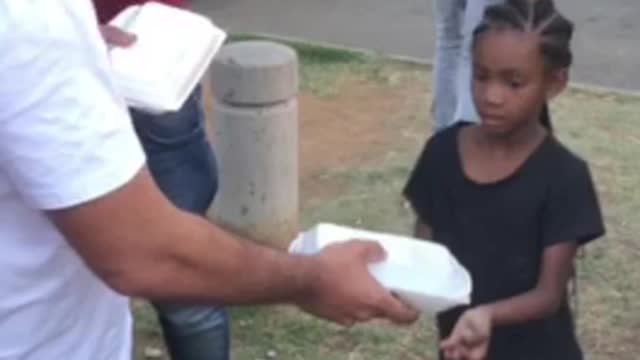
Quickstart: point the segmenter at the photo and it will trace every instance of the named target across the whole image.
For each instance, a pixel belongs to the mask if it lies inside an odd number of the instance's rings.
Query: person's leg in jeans
[[[179,208],[197,214],[205,214],[217,190],[217,173],[215,159],[205,133],[204,114],[201,102],[201,92],[199,87],[178,112],[155,116],[131,110],[134,125],[148,158],[148,166],[154,179],[163,193]],[[229,323],[226,311],[219,307],[182,304],[154,303],[171,357],[175,360],[229,360]]]
[[[457,100],[456,91],[456,83],[459,57],[463,41],[461,30],[463,20],[464,0],[433,0],[433,6],[436,24],[436,49],[434,71],[434,93],[433,106],[434,132],[441,131],[453,123]]]
[[[454,122],[461,120],[473,122],[479,122],[479,117],[476,110],[471,91],[472,79],[471,49],[473,38],[473,32],[481,21],[487,6],[502,2],[499,0],[467,0],[464,12],[464,20],[461,29],[463,40],[461,50],[459,54],[456,84],[456,102],[455,112],[453,116]]]

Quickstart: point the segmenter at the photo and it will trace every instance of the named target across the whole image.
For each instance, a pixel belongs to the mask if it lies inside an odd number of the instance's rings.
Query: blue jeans
[[[487,6],[503,2],[501,0],[433,0],[434,11],[436,19],[436,51],[434,71],[434,104],[433,108],[434,130],[439,131],[461,120],[475,122],[479,121],[472,95],[472,74],[471,49],[473,37],[473,32],[480,22]]]
[[[199,87],[178,112],[159,115],[153,115],[131,110],[134,126],[146,153],[151,174],[162,192],[179,208],[197,214],[205,214],[217,191],[217,172],[214,154],[207,139],[204,124],[204,114],[201,101],[201,91]],[[181,304],[154,303],[171,357],[175,360],[229,360],[230,342],[228,315],[224,309],[219,307]]]

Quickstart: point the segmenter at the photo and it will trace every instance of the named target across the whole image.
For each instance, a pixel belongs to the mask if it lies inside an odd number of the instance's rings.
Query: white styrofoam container
[[[179,110],[202,77],[212,60],[227,38],[226,32],[219,28],[209,19],[204,16],[185,9],[181,9],[153,1],[140,5],[133,5],[126,8],[113,19],[110,24],[137,35],[137,41],[129,48],[112,47],[109,52],[115,83],[129,106],[152,113],[173,112]]]
[[[387,253],[386,261],[370,265],[371,274],[386,288],[395,294],[409,305],[424,313],[435,314],[459,306],[469,304],[472,287],[472,282],[469,273],[444,246],[429,241],[329,224],[322,223],[299,235],[291,244],[289,250],[292,254],[311,255],[317,253],[327,245],[355,239],[373,241],[379,243]]]

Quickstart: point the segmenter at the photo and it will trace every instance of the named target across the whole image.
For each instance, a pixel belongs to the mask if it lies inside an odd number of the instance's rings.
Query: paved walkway
[[[430,0],[193,0],[196,9],[212,17],[216,23],[232,32],[261,32],[369,49],[381,53],[429,59],[433,58],[434,40],[433,14]],[[573,81],[626,90],[640,91],[640,0],[557,0],[558,6],[576,23],[576,35],[574,43],[576,62],[573,74]]]

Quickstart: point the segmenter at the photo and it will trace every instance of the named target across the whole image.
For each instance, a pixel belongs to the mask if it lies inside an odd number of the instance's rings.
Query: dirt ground
[[[398,139],[399,126],[392,120],[405,118],[409,114],[415,113],[418,106],[425,105],[415,103],[416,93],[424,92],[425,84],[419,79],[404,81],[402,86],[391,86],[383,83],[353,78],[340,83],[339,96],[319,96],[306,92],[301,93],[299,97],[299,114],[300,150],[299,157],[301,194],[303,207],[306,200],[321,200],[332,196],[339,192],[340,184],[326,181],[322,176],[327,170],[365,164],[380,158],[388,150],[391,142]],[[212,133],[213,115],[213,104],[210,86],[205,86],[205,106],[208,119],[208,131]],[[424,114],[425,124],[429,121],[428,115]],[[425,103],[430,100],[425,96]]]

